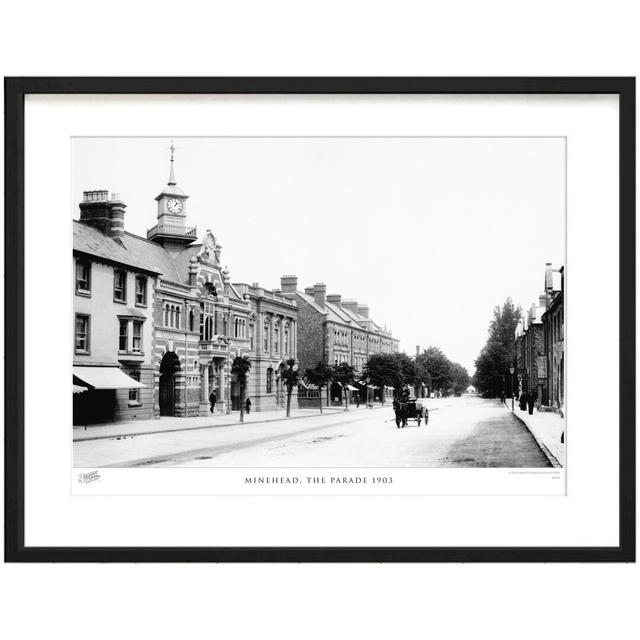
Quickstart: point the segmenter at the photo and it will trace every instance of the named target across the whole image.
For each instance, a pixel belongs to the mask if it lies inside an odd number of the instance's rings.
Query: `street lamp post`
[[[513,379],[513,375],[515,371],[514,367],[510,367],[509,371],[511,375],[510,383],[512,400],[512,413],[514,410],[514,404]]]

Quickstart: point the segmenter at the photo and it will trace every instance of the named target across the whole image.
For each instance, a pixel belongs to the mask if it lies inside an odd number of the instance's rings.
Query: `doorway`
[[[175,375],[180,369],[180,364],[177,355],[173,352],[167,352],[163,357],[160,367],[159,398],[160,416],[175,416],[176,395],[175,388]]]

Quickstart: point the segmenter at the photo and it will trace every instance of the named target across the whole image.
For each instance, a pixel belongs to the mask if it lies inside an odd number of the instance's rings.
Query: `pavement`
[[[524,423],[536,440],[538,444],[554,467],[565,467],[565,444],[561,442],[561,437],[565,429],[565,419],[559,414],[552,411],[538,411],[535,408],[533,414],[520,410],[516,401],[513,413],[516,417]],[[511,413],[511,407],[506,407]]]
[[[217,412],[207,416],[181,417],[164,417],[100,425],[85,426],[73,426],[73,438],[74,442],[174,432],[197,429],[206,429],[217,427],[235,426],[239,424],[239,412],[235,411],[230,414]],[[290,418],[286,417],[284,409],[256,412],[244,415],[244,424],[255,424],[299,418],[317,417],[321,415],[318,407],[309,409],[292,409]],[[336,406],[328,407],[324,406],[322,415],[333,415],[337,413],[344,413],[344,407]],[[358,409],[355,405],[349,407],[349,411],[361,411],[366,409],[362,403]],[[379,409],[382,405],[376,404],[371,409]],[[390,407],[388,402],[384,407]]]
[[[551,467],[551,463],[527,427],[498,401],[481,399],[475,395],[460,398],[426,399],[430,422],[419,426],[411,421],[406,428],[397,429],[391,405],[374,410],[352,408],[348,413],[340,409],[309,415],[307,410],[297,410],[296,419],[275,418],[262,420],[263,414],[251,414],[245,423],[212,423],[212,419],[174,419],[182,421],[189,420],[192,426],[185,428],[168,428],[145,434],[141,433],[74,441],[74,466],[85,468],[110,467],[258,467],[269,468],[302,467],[334,468],[341,467],[487,467],[510,468]]]

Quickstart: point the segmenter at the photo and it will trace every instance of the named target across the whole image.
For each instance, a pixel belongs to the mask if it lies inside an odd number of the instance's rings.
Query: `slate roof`
[[[95,256],[102,259],[138,270],[150,272],[161,272],[154,262],[146,259],[147,257],[131,251],[129,247],[121,245],[112,238],[94,228],[74,219],[73,224],[73,250]]]

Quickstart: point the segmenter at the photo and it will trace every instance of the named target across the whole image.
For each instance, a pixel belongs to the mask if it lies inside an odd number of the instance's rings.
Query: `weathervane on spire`
[[[174,154],[175,148],[173,142],[173,140],[171,140],[171,144],[170,149],[171,153],[170,164],[170,175],[168,184],[171,185],[176,185],[176,183],[174,173]]]

